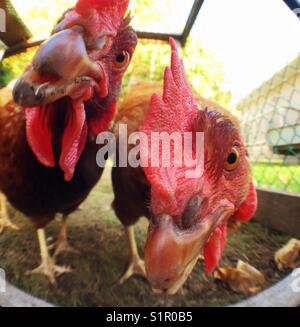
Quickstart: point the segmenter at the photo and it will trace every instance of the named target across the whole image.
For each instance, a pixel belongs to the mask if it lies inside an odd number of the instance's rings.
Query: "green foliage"
[[[19,15],[28,27],[36,39],[46,38],[50,33],[53,27],[64,11],[69,8],[74,6],[76,2],[75,0],[45,0],[41,1],[35,0],[29,3],[23,0],[12,0],[12,2],[18,12]]]
[[[4,59],[1,64],[0,69],[0,85],[2,86],[6,86],[12,79],[16,78],[21,75],[26,68],[30,63],[35,53],[36,49],[37,48],[32,48],[20,54]]]
[[[170,50],[169,46],[164,43],[155,41],[148,41],[140,40],[135,52],[134,57],[125,77],[124,82],[124,88],[126,93],[128,84],[133,81],[138,80],[144,80],[155,81],[162,82],[164,69],[169,62],[169,54]]]
[[[294,165],[286,166],[282,164],[255,163],[253,166],[253,171],[254,177],[259,186],[266,188],[272,187],[274,189],[279,190],[283,190],[291,192],[300,193],[300,183],[299,185],[300,177],[300,165]]]
[[[214,100],[226,108],[231,100],[231,92],[223,89],[224,80],[222,66],[221,64],[217,62],[213,54],[209,52],[204,51],[201,46],[200,42],[190,37],[183,51],[183,57],[188,77],[196,93],[207,98]]]
[[[222,66],[217,62],[212,54],[203,50],[198,42],[190,38],[186,46],[182,51],[187,74],[195,92],[200,95],[217,101],[220,104],[226,107],[231,99],[231,93],[223,90],[222,86],[224,82],[223,77]],[[170,65],[170,47],[166,42],[140,40],[132,61],[124,80],[124,84],[123,95],[128,91],[128,85],[136,80],[142,80],[162,82],[165,68]]]
[[[7,68],[2,66],[0,68],[0,87],[6,86],[10,81],[13,77],[12,71]]]

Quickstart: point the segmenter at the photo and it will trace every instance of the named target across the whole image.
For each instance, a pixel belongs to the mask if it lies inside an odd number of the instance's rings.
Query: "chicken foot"
[[[50,250],[54,249],[54,252],[53,257],[55,258],[60,254],[64,252],[74,253],[75,254],[79,254],[79,251],[71,246],[68,241],[67,238],[67,220],[68,216],[64,215],[62,219],[62,224],[61,228],[59,232],[57,241],[53,244],[52,244],[47,248]]]
[[[73,271],[72,270],[69,266],[59,266],[55,264],[55,259],[51,257],[50,257],[48,249],[46,242],[45,233],[44,229],[38,229],[37,232],[39,242],[41,258],[41,265],[33,270],[26,273],[26,275],[35,275],[39,274],[47,276],[49,280],[52,285],[56,285],[56,277],[58,277],[65,273],[69,273]]]
[[[11,222],[8,215],[7,208],[7,203],[6,198],[4,194],[0,193],[0,235],[3,231],[4,232],[5,229],[10,228],[14,230],[19,230],[19,227]]]
[[[135,275],[139,275],[146,278],[145,265],[144,261],[139,256],[134,233],[134,227],[132,226],[128,226],[130,227],[125,227],[125,230],[127,242],[129,246],[130,254],[130,261],[127,269],[120,279],[119,278],[118,284],[122,285],[123,284],[130,278]]]

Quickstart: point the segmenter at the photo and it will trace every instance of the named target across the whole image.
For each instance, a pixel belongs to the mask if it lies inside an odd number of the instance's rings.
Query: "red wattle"
[[[86,143],[87,135],[86,113],[85,113],[83,100],[81,99],[72,102],[72,107],[69,109],[67,118],[66,119],[66,125],[63,136],[62,141],[62,150],[59,162],[59,164],[64,173],[64,177],[66,181],[70,181],[74,175],[76,165],[82,153]]]
[[[247,222],[254,216],[257,209],[258,202],[257,199],[257,193],[254,184],[252,183],[254,182],[250,183],[249,192],[247,198],[240,206],[234,215],[234,218],[239,221],[243,222]]]
[[[26,135],[28,143],[31,149],[40,163],[47,167],[55,167],[55,160],[53,152],[52,143],[52,133],[49,118],[50,111],[52,110],[52,105],[47,105],[42,107],[34,107],[25,109],[26,124]]]
[[[110,106],[105,109],[105,111],[102,111],[96,114],[89,122],[89,129],[92,135],[96,136],[102,132],[108,131],[110,127],[112,121],[115,115],[116,111],[116,102],[114,101]]]
[[[108,90],[108,77],[104,69],[102,67],[103,75],[102,73],[102,78],[100,82],[100,85],[99,85],[101,92],[100,90],[100,95],[99,93],[100,98],[103,98],[107,97],[109,91]]]
[[[90,87],[85,90],[85,92],[81,98],[71,102],[66,115],[65,126],[62,139],[62,149],[59,162],[59,166],[63,170],[65,180],[70,181],[73,177],[77,163],[80,158],[85,147],[88,131],[84,102],[90,99],[93,93],[93,89]],[[51,116],[54,109],[52,103],[46,106],[27,108],[25,109],[26,125],[26,137],[29,145],[39,162],[46,167],[55,167],[56,163],[53,151],[52,138]]]
[[[213,234],[210,239],[205,246],[204,250],[205,266],[205,271],[208,273],[212,272],[216,267],[221,258],[224,251],[227,239],[227,224],[222,224],[216,228]]]

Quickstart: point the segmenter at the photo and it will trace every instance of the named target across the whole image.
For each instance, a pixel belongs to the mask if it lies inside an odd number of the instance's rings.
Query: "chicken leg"
[[[59,266],[55,264],[55,260],[51,257],[49,255],[48,248],[46,242],[45,233],[44,229],[38,229],[37,232],[39,242],[41,257],[41,265],[33,270],[28,272],[27,271],[27,275],[34,275],[39,274],[46,275],[51,283],[51,284],[56,285],[56,277],[57,277],[65,273],[69,273],[73,271],[72,270],[71,268],[67,266]]]
[[[62,219],[62,225],[58,235],[58,238],[56,242],[48,247],[49,250],[54,249],[54,253],[53,257],[55,258],[60,254],[63,252],[69,252],[77,254],[80,252],[71,246],[70,246],[68,241],[67,238],[67,220],[68,216],[66,215],[64,215]]]
[[[134,227],[132,226],[126,226],[125,228],[126,238],[129,246],[130,254],[130,261],[128,267],[126,271],[120,279],[118,283],[120,284],[120,285],[124,283],[131,277],[135,275],[139,275],[145,277],[146,277],[144,261],[139,256],[135,238],[134,231]]]
[[[15,230],[19,230],[19,227],[12,223],[9,218],[7,211],[7,204],[6,197],[3,195],[5,194],[0,193],[0,231],[0,235],[6,228],[10,228]]]

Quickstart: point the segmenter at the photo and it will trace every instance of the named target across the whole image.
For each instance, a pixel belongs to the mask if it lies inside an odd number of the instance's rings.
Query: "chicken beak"
[[[33,60],[33,65],[34,69],[42,73],[49,73],[60,77],[65,80],[69,80],[79,76],[87,75],[95,79],[102,78],[97,64],[91,61],[88,56],[83,36],[80,30],[68,29],[56,34],[52,37],[43,45],[41,47]]]
[[[16,84],[13,92],[14,100],[19,104],[23,106],[33,106],[50,103],[64,96],[76,91],[83,84],[98,84],[103,77],[104,72],[101,66],[89,59],[86,48],[83,35],[80,29],[66,29],[54,35],[46,42],[39,49],[33,60],[32,67],[26,71]],[[46,75],[48,79],[44,80]],[[49,76],[51,77],[49,82]]]
[[[226,216],[228,216],[228,208],[220,208],[212,214],[199,222],[189,229],[182,229],[178,227],[171,216],[167,215],[162,215],[157,218],[155,222],[150,224],[148,232],[148,236],[145,249],[145,261],[147,277],[154,291],[171,295],[176,294],[177,292],[185,282],[189,276],[197,262],[203,248],[205,244],[220,221]]]

